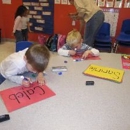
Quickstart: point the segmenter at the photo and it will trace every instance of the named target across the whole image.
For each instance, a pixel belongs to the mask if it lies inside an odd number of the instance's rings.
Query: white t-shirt
[[[23,16],[21,20],[22,20],[22,29],[27,29],[27,24],[29,21],[29,17],[25,17]]]
[[[26,52],[28,48],[25,49],[21,51],[17,52],[16,52],[10,55],[0,63],[0,71],[1,75],[7,79],[9,79],[9,80],[18,84],[21,84],[22,83],[22,79],[21,76],[17,75],[19,74],[23,74],[24,72],[28,72],[27,68],[26,67],[26,62],[24,60],[25,52]]]
[[[14,33],[17,31],[15,30],[21,31],[22,25],[22,17],[21,16],[17,16],[15,19],[14,23],[13,32]]]

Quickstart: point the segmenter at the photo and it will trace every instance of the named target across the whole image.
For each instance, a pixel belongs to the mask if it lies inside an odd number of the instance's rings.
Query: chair
[[[115,52],[123,53],[129,53],[130,55],[130,19],[125,19],[122,24],[121,31],[119,35],[118,35],[116,39]],[[127,51],[128,49],[128,52]]]
[[[16,43],[16,52],[20,51],[31,46],[33,43],[28,41],[20,41]]]
[[[110,34],[110,24],[106,22],[103,22],[103,23],[97,34],[95,38],[94,47],[95,48],[99,49],[100,51],[111,52],[112,46],[112,42]]]

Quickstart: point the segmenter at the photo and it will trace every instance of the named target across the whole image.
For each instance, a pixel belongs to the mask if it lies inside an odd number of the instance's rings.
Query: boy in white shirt
[[[36,79],[39,84],[39,85],[43,85],[45,82],[45,80],[43,76],[43,72],[46,68],[48,64],[50,56],[50,54],[47,48],[43,45],[37,44],[33,44],[32,46],[21,51],[17,52],[14,53],[10,55],[5,59],[1,62],[0,67],[0,84],[6,79],[7,79],[18,84],[20,84],[26,87],[29,87],[30,85],[31,79],[29,78],[25,78],[29,80],[22,79],[20,75],[17,74],[22,74],[29,71],[38,74],[36,78]]]
[[[80,32],[76,30],[72,30],[72,31],[68,33],[66,40],[66,44],[60,48],[58,50],[58,54],[64,56],[72,56],[77,54],[78,55],[82,55],[82,59],[86,59],[89,55],[95,56],[99,56],[99,50],[96,49],[91,47],[84,43],[82,43],[82,38]]]

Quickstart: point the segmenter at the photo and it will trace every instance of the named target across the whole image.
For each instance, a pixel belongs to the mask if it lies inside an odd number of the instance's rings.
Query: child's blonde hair
[[[82,37],[81,36],[80,32],[75,29],[74,29],[68,33],[66,40],[66,44],[70,45],[68,46],[73,46],[75,44],[79,43]]]

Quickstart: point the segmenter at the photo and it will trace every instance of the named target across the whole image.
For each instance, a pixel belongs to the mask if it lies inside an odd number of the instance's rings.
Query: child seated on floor
[[[68,33],[66,40],[66,44],[65,44],[60,48],[58,50],[58,54],[64,56],[68,56],[81,55],[82,60],[83,59],[87,59],[86,58],[91,55],[92,56],[99,56],[99,50],[96,49],[91,47],[86,44],[82,43],[82,38],[80,32],[74,29],[73,31],[72,29],[72,31]]]
[[[0,63],[0,84],[6,79],[7,79],[18,84],[20,84],[26,87],[29,87],[31,82],[31,79],[26,77],[26,78],[21,77],[19,74],[24,74],[22,73],[27,72],[29,71],[35,73],[37,73],[37,75],[36,79],[39,84],[40,85],[44,85],[45,81],[43,74],[43,72],[46,68],[48,64],[50,56],[50,54],[47,48],[43,45],[38,44],[34,44],[31,46],[30,47],[18,52],[16,52],[10,55],[6,58]]]

